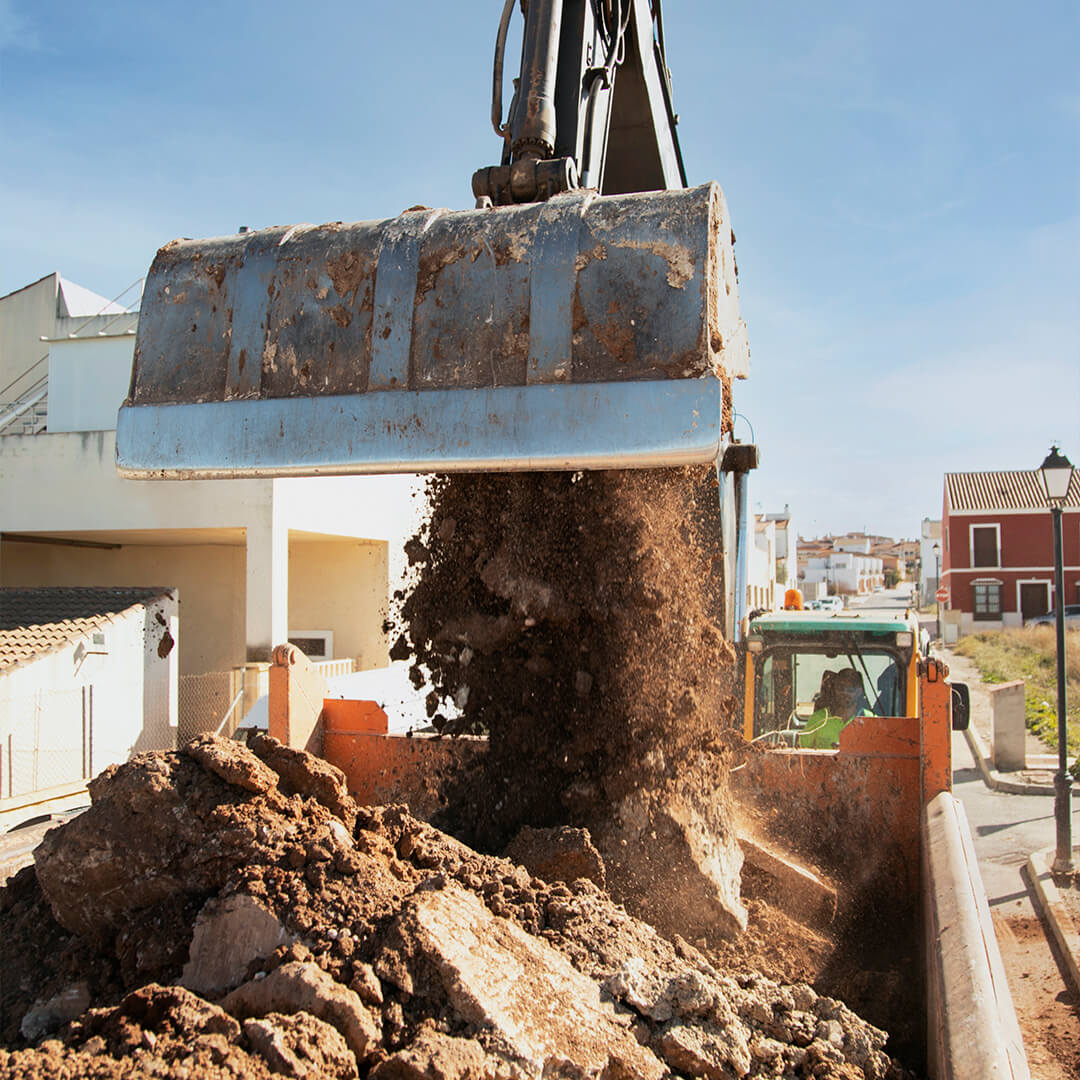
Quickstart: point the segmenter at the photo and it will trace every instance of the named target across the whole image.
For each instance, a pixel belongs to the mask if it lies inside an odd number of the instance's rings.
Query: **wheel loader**
[[[714,183],[688,188],[676,128],[660,0],[520,0],[524,18],[519,77],[505,118],[502,103],[504,53],[516,0],[506,0],[496,36],[491,119],[503,153],[472,176],[473,209],[412,207],[391,220],[275,227],[214,239],[173,241],[158,252],[146,278],[129,392],[117,419],[117,466],[127,478],[172,479],[475,471],[626,469],[708,464],[715,468],[724,630],[737,641],[743,620],[748,477],[758,450],[733,438],[733,383],[749,374],[749,345],[740,313],[732,228],[722,190]],[[928,660],[916,665],[918,714],[866,717],[839,734],[839,748],[787,747],[758,755],[745,772],[773,801],[802,806],[831,836],[856,804],[867,810],[881,841],[902,834],[904,887],[924,904],[928,1039],[932,1072],[939,1077],[1022,1075],[1026,1066],[960,808],[951,798],[948,737],[951,696],[942,664]],[[758,715],[748,692],[752,739]],[[755,668],[747,689],[761,685]]]

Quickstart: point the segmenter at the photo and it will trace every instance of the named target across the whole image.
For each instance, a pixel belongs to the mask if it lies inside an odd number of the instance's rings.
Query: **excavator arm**
[[[597,189],[605,195],[682,188],[687,185],[671,101],[670,75],[664,54],[661,0],[527,0],[520,75],[506,122],[502,118],[502,76],[507,29],[516,0],[506,0],[496,44],[492,112],[494,130],[505,140],[502,164],[476,171],[472,188],[478,200],[501,204],[538,201],[580,187]]]

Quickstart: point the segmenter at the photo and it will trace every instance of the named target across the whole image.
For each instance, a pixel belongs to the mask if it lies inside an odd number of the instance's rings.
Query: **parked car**
[[[819,610],[830,611],[842,611],[844,608],[843,600],[838,596],[826,596],[818,601]]]
[[[1080,628],[1080,604],[1066,604],[1064,608],[1065,623],[1067,628]],[[1056,613],[1052,611],[1046,614],[1033,617],[1027,620],[1025,625],[1030,626],[1045,625],[1056,626]]]

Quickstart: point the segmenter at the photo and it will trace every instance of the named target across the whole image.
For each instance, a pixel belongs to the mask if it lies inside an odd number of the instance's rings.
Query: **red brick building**
[[[1021,625],[1024,620],[1054,609],[1052,521],[1040,475],[1035,469],[1022,471],[945,473],[942,524],[942,583],[949,593],[948,607],[961,613],[960,631],[965,634],[975,629]],[[1063,511],[1064,604],[1080,602],[1080,471],[1074,474]]]

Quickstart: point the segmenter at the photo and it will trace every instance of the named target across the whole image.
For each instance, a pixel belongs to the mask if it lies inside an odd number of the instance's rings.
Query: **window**
[[[903,667],[895,655],[884,650],[864,647],[860,651],[844,653],[776,649],[766,655],[756,667],[754,737],[776,732],[777,741],[799,746],[799,736],[810,734],[808,725],[815,710],[823,706],[823,688],[838,672],[855,669],[861,689],[858,708],[879,716],[903,716],[905,712],[905,676]]]
[[[979,620],[997,620],[1001,618],[1001,585],[997,583],[975,583],[973,587],[974,591],[974,619]]]
[[[333,646],[333,632],[329,630],[290,630],[288,634],[288,642],[300,649],[309,660],[320,661],[332,659],[334,655]]]
[[[971,526],[972,567],[1000,567],[999,542],[999,528],[996,524],[987,526]]]

